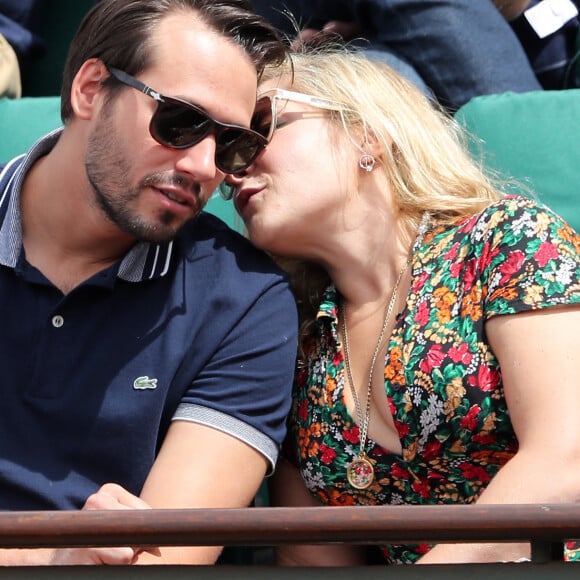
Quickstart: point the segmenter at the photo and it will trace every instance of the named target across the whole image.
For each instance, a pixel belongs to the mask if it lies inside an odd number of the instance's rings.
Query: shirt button
[[[62,327],[64,323],[64,318],[60,315],[55,315],[52,319],[52,323],[53,327],[58,328]]]

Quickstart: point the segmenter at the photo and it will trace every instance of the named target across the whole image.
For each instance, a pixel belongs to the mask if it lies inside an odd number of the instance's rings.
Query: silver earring
[[[234,186],[229,185],[224,181],[218,186],[217,191],[219,195],[222,199],[226,201],[230,201],[233,197],[234,190]]]
[[[367,172],[372,172],[376,163],[376,159],[371,154],[364,153],[359,160],[359,166]]]

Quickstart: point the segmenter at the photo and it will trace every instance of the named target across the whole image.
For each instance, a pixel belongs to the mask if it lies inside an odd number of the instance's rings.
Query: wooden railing
[[[86,578],[117,575],[140,577],[187,578],[253,578],[320,578],[320,574],[332,573],[333,580],[350,577],[359,580],[389,576],[393,578],[511,578],[580,578],[580,564],[562,562],[563,542],[580,537],[580,504],[548,504],[542,505],[436,506],[345,507],[335,508],[272,508],[165,510],[47,512],[0,512],[0,548],[137,545],[143,546],[217,545],[252,547],[300,543],[350,543],[354,544],[502,542],[532,542],[532,563],[503,564],[406,566],[341,569],[276,568],[272,566],[203,566],[194,568],[183,566],[60,568],[0,568],[0,576],[34,578],[81,574]]]

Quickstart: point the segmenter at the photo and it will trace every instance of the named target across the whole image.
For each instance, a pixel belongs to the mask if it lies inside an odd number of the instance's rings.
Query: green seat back
[[[0,165],[19,154],[27,151],[30,146],[42,135],[62,125],[60,118],[60,97],[24,97],[20,99],[0,99],[0,130],[2,137],[0,141]]]
[[[26,97],[19,99],[0,99],[0,133],[2,137],[0,141],[0,165],[20,154],[26,152],[37,139],[46,133],[62,125],[60,117],[60,97]],[[219,217],[234,229],[241,231],[243,226],[241,219],[237,216],[232,202],[225,202],[215,191],[205,209]]]
[[[486,166],[508,177],[512,177],[531,189],[538,198],[567,220],[580,233],[580,88],[557,91],[541,91],[517,94],[509,93],[476,97],[456,112],[456,117],[481,143],[472,143],[474,155],[478,156],[481,151]]]

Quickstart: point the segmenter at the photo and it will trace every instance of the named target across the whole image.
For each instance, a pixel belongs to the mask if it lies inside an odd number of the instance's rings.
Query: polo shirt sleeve
[[[292,383],[297,349],[297,317],[295,301],[286,278],[279,272],[238,272],[237,268],[225,267],[222,263],[223,277],[220,283],[215,285],[215,298],[204,306],[204,327],[197,336],[193,349],[202,350],[218,336],[218,341],[211,347],[201,368],[196,374],[173,416],[173,420],[184,420],[206,425],[232,435],[259,451],[268,459],[272,472],[286,431],[286,418],[290,408]]]

